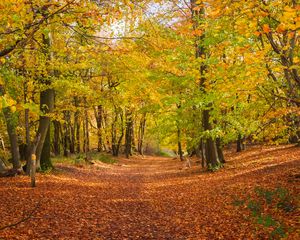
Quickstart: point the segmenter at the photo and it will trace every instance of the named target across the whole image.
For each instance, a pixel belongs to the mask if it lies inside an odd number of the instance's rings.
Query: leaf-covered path
[[[38,175],[38,188],[30,189],[28,180],[25,176],[0,180],[0,228],[19,221],[27,216],[32,215],[29,219],[15,226],[0,230],[0,239],[179,239],[267,239],[268,235],[266,231],[260,228],[250,219],[247,211],[232,205],[233,200],[252,193],[256,186],[273,188],[279,186],[286,188],[294,195],[299,194],[299,180],[293,176],[299,172],[300,149],[288,146],[274,148],[266,148],[256,147],[241,154],[227,153],[228,162],[225,168],[215,173],[204,173],[194,162],[192,168],[187,170],[183,169],[184,164],[175,159],[154,157],[136,158],[129,160],[121,159],[119,165],[100,165],[89,168],[77,168],[73,166],[59,165],[57,173],[50,175]],[[298,209],[286,215],[279,212],[277,218],[285,220],[286,225],[293,229],[289,235],[288,239],[297,239]]]

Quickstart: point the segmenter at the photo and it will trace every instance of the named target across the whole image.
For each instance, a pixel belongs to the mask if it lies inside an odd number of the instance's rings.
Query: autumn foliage
[[[69,239],[81,234],[84,239],[91,231],[94,237],[110,239],[114,236],[157,239],[163,231],[165,238],[185,239],[184,237],[207,239],[215,238],[225,239],[294,237],[295,192],[294,183],[287,183],[285,177],[296,167],[298,149],[291,146],[300,146],[300,50],[299,46],[300,4],[293,0],[264,0],[242,1],[214,0],[86,0],[17,0],[1,0],[0,8],[0,177],[19,177],[0,179],[4,186],[0,200],[8,204],[1,209],[6,218],[0,231],[6,239],[16,226],[20,238],[48,236],[45,217],[57,228],[65,221],[74,222],[74,228],[70,225],[65,230]],[[102,172],[85,169],[86,165],[102,168],[98,161],[117,164],[122,165],[124,161],[131,167],[115,166]],[[192,158],[207,174],[192,170],[181,172],[176,168],[184,163],[190,168]],[[56,168],[58,159],[62,160],[58,168],[63,172],[56,175],[42,175],[38,172],[50,172]],[[31,191],[25,187],[30,175],[33,187],[37,171],[37,189]],[[260,170],[255,167],[256,163],[250,155],[257,153],[257,165],[269,167]],[[39,227],[36,232],[28,228],[29,221]],[[53,238],[64,238],[63,232],[57,231]],[[275,151],[258,150],[259,146],[267,146]],[[42,219],[43,226],[31,221],[35,218]],[[235,206],[228,204],[236,192]],[[270,183],[277,177],[282,186]],[[15,213],[14,209],[23,209],[24,215]],[[245,154],[249,145],[257,148]],[[119,225],[114,229],[109,227],[116,221]],[[275,152],[284,154],[275,160]],[[238,226],[238,218],[246,225]],[[259,187],[256,175],[262,178]],[[249,223],[249,228],[258,232],[245,231]],[[227,153],[229,149],[241,154]],[[234,179],[241,180],[241,184],[234,183]],[[228,228],[231,217],[234,224]],[[242,187],[249,190],[242,194]],[[292,222],[286,220],[289,213]],[[162,218],[162,214],[167,214],[169,218]],[[65,208],[70,203],[73,209]],[[191,221],[196,224],[189,228]]]

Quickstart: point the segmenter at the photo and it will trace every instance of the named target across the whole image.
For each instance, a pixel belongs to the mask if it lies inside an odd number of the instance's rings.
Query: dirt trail
[[[238,155],[231,153],[227,154],[228,163],[225,168],[216,173],[206,173],[193,163],[192,169],[184,170],[183,163],[175,159],[154,157],[134,158],[130,160],[120,159],[120,165],[108,167],[78,168],[71,166],[58,165],[59,171],[53,175],[38,175],[38,187],[34,189],[29,188],[28,178],[24,176],[15,178],[0,179],[0,227],[13,223],[27,216],[39,201],[39,206],[30,219],[14,227],[0,231],[0,239],[170,239],[174,240],[187,239],[267,239],[266,235],[256,230],[256,226],[246,219],[246,215],[232,204],[234,196],[243,192],[252,191],[255,186],[275,186],[279,184],[288,188],[296,194],[300,192],[296,183],[289,181],[290,174],[299,170],[300,157],[300,150],[295,148],[283,147],[277,148],[252,149]],[[291,215],[291,220],[296,217]],[[291,234],[292,239],[296,236]]]

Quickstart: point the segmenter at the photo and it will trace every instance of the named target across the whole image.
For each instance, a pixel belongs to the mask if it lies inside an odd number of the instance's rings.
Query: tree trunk
[[[60,127],[60,122],[55,120],[54,122],[53,120],[54,130],[54,138],[53,142],[54,148],[54,155],[56,156],[60,155],[60,131],[61,125]]]
[[[44,144],[42,149],[41,158],[40,165],[41,163],[41,170],[44,171],[54,168],[53,167],[51,160],[51,147],[50,128],[51,130],[50,126],[52,125],[49,125],[45,139]]]
[[[52,112],[54,107],[54,90],[52,89],[48,89],[43,91],[42,91],[40,95],[40,107],[43,114],[44,115],[40,116],[39,125],[38,129],[37,134],[40,135],[40,139],[37,144],[36,155],[36,165],[37,169],[41,168],[41,159],[43,159],[42,161],[49,162],[51,161],[50,158],[48,160],[49,154],[45,152],[45,156],[42,156],[42,151],[50,124],[50,117],[44,114],[46,114]],[[46,141],[46,144],[50,144],[50,141]],[[45,148],[50,149],[50,146]]]
[[[221,139],[218,137],[216,140],[216,144],[218,156],[221,163],[224,164],[226,162],[225,159],[223,152],[222,143],[221,144]]]
[[[80,117],[79,119],[80,113],[78,109],[79,102],[78,97],[75,97],[74,101],[75,103],[76,110],[74,114],[74,122],[75,136],[76,134],[75,139],[75,149],[77,153],[80,153],[81,150],[80,145]]]
[[[205,156],[207,167],[212,170],[217,169],[220,165],[220,158],[223,156],[222,149],[219,149],[219,153],[218,151],[216,142],[211,136],[207,136],[205,144]],[[192,17],[193,23],[193,27],[195,30],[199,28],[199,22],[205,18],[205,4],[201,3],[200,5],[199,1],[191,0]],[[196,50],[195,53],[196,58],[207,59],[207,50],[203,44],[203,42],[205,39],[205,34],[200,35],[202,36],[196,38],[195,41]],[[203,131],[211,131],[212,127],[210,121],[210,115],[211,109],[213,105],[212,103],[207,103],[206,108],[202,111]],[[206,88],[207,82],[206,76],[207,69],[207,65],[204,63],[200,63],[200,82],[199,86],[201,91],[205,94],[207,90]]]
[[[111,133],[112,139],[112,150],[113,156],[118,156],[120,148],[124,134],[123,117],[123,112],[121,108],[117,109],[115,106],[115,115],[114,119],[112,123]],[[118,122],[120,127],[119,128],[120,130],[118,131],[117,128]],[[119,131],[119,136],[118,138],[118,133]]]
[[[10,150],[12,158],[13,169],[16,170],[22,170],[20,159],[20,155],[18,141],[18,137],[16,132],[16,128],[18,120],[16,113],[12,113],[9,107],[5,107],[7,108],[3,108],[3,112],[5,119],[7,128],[7,132],[9,137],[10,145]],[[0,84],[0,96],[3,96],[5,93],[4,87]]]
[[[132,133],[133,125],[132,116],[132,112],[127,111],[126,116],[126,125],[125,142],[125,150],[126,158],[130,158],[128,157],[132,155]]]
[[[103,150],[103,140],[102,131],[103,115],[103,107],[102,105],[98,105],[97,107],[96,114],[97,130],[98,141],[98,145],[97,148],[98,152],[102,152]]]
[[[220,164],[220,160],[217,148],[216,143],[211,136],[209,136],[206,138],[205,149],[205,156],[207,167],[213,169],[217,168]],[[210,110],[204,110],[203,113],[203,125],[204,131],[208,131],[212,130],[212,128],[210,122]]]
[[[241,151],[245,150],[244,138],[242,137],[240,133],[238,134],[237,145],[237,152],[241,152]]]
[[[18,141],[18,137],[16,131],[17,120],[17,116],[13,113],[11,112],[9,108],[4,108],[3,111],[6,120],[7,130],[8,134],[10,143],[10,149],[12,157],[12,159],[13,169],[18,170],[23,169],[21,168],[20,155]]]
[[[144,139],[146,123],[146,114],[145,112],[142,116],[142,117],[140,121],[138,132],[138,150],[139,154],[143,155],[143,149]]]
[[[24,112],[25,128],[26,147],[25,150],[25,160],[27,159],[30,153],[31,144],[30,139],[30,129],[29,114],[29,110],[27,107]],[[27,99],[28,89],[27,83],[25,80],[24,87],[24,102],[25,104],[29,101]]]
[[[53,111],[54,107],[54,98],[55,94],[54,89],[49,88],[45,90],[40,93],[40,109],[43,114],[39,120],[39,125],[37,133],[37,136],[39,136],[39,140],[36,147],[36,166],[38,170],[41,168],[41,159],[48,167],[52,167],[47,164],[51,162],[50,155],[46,150],[43,152],[42,151],[45,143],[50,145],[44,147],[48,151],[51,149],[50,144],[50,140],[45,142],[48,131],[50,127],[50,123],[51,119],[46,115]],[[47,62],[51,60],[52,56],[50,51],[51,43],[51,38],[50,33],[46,34],[42,34],[43,42],[42,50]],[[48,79],[43,77],[41,80],[42,83],[50,87],[51,81]],[[29,163],[27,166],[30,164],[30,160],[26,162]],[[49,73],[50,75],[54,75],[54,73]],[[41,154],[43,153],[46,155]]]
[[[64,111],[64,138],[63,142],[64,154],[65,157],[68,157],[70,152],[70,130],[69,126],[70,122],[70,112],[68,111]]]
[[[203,169],[205,166],[206,161],[207,163],[206,158],[205,147],[205,143],[202,138],[200,142],[201,150],[201,165]]]
[[[88,113],[86,108],[84,112],[85,113],[84,126],[83,125],[84,129],[84,152],[87,153],[90,151],[90,147],[89,134],[89,128]]]
[[[75,128],[71,121],[71,116],[70,119],[69,125],[70,131],[70,153],[73,154],[77,151],[75,149],[75,143],[76,141],[75,136],[76,138],[75,133]]]
[[[177,122],[177,134],[178,150],[178,154],[180,158],[181,161],[184,161],[183,153],[182,149],[181,138],[181,130]]]
[[[4,161],[0,158],[0,176],[2,172],[3,173],[7,171],[7,167]]]

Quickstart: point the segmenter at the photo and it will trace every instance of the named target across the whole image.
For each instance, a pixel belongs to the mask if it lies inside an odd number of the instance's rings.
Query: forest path
[[[257,225],[246,219],[248,215],[232,204],[235,198],[246,193],[254,190],[255,186],[275,187],[279,185],[289,189],[295,194],[299,194],[299,182],[291,181],[291,174],[299,172],[300,154],[300,149],[287,146],[272,148],[254,148],[239,154],[233,153],[226,153],[228,163],[225,168],[215,173],[203,172],[194,162],[192,168],[187,170],[182,169],[184,164],[178,160],[169,158],[148,157],[142,158],[135,157],[131,160],[121,159],[118,165],[101,165],[88,168],[77,168],[73,166],[59,165],[56,174],[38,176],[37,188],[33,189],[29,188],[29,179],[24,176],[14,178],[0,179],[0,228],[9,224],[14,223],[28,215],[32,209],[36,208],[30,219],[13,227],[0,230],[0,239],[175,239],[263,239],[267,238],[264,232],[257,229]],[[296,219],[297,212],[289,214],[289,221]]]

